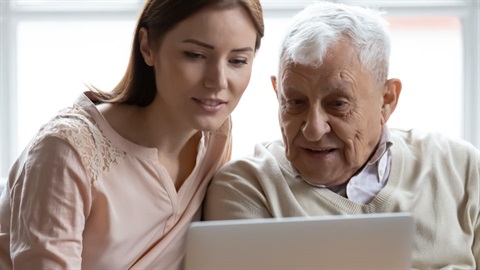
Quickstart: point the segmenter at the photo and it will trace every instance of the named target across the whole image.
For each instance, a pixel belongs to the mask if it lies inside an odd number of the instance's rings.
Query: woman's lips
[[[203,109],[208,112],[218,112],[227,102],[224,101],[220,99],[201,99],[193,98],[200,106]]]

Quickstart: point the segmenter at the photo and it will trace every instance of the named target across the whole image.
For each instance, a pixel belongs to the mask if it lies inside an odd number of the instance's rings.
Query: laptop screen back
[[[409,213],[386,213],[381,214],[305,217],[297,217],[277,219],[255,219],[195,222],[191,224],[187,238],[187,251],[185,261],[185,269],[333,269],[370,269],[374,268],[381,269],[393,268],[398,269],[411,269],[411,257],[414,228],[414,219]]]

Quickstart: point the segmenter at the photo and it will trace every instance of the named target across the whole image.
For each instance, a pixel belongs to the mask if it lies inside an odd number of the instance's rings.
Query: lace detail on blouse
[[[99,176],[108,171],[117,160],[123,157],[126,153],[122,150],[114,146],[111,141],[105,137],[91,116],[78,104],[74,104],[72,108],[67,108],[62,110],[50,121],[41,128],[30,148],[31,149],[37,145],[42,140],[48,137],[55,137],[67,141],[78,153],[89,176],[93,183],[97,180]]]

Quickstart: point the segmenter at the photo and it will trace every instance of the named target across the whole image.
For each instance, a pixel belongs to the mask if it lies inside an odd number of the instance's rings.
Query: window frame
[[[0,60],[0,113],[0,180],[5,180],[9,170],[17,156],[16,149],[17,139],[17,118],[15,106],[17,99],[16,93],[17,85],[15,80],[17,63],[16,54],[17,26],[21,21],[68,20],[108,20],[129,19],[137,17],[143,5],[143,1],[137,0],[111,1],[113,2],[99,1],[103,4],[92,6],[92,1],[79,1],[74,4],[59,7],[55,1],[48,1],[46,6],[36,6],[21,5],[14,0],[1,0],[0,5]],[[389,16],[413,17],[418,16],[452,16],[460,18],[462,30],[464,72],[463,77],[463,88],[462,137],[480,149],[480,75],[480,22],[480,2],[475,0],[423,0],[413,1],[391,0],[377,0],[375,1],[362,1],[362,5],[372,6],[386,11]],[[291,17],[313,1],[287,0],[262,0],[263,9],[265,17]],[[336,0],[335,2],[358,5],[359,0]]]

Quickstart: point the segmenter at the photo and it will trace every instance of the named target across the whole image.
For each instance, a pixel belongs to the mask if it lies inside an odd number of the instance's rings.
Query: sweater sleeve
[[[472,249],[475,260],[477,270],[478,269],[480,268],[480,151],[477,151],[477,156],[476,165],[473,173],[473,177],[476,184],[477,190],[476,194],[477,194],[478,205],[478,209],[479,209],[477,214],[476,221],[474,229],[474,241]]]
[[[59,138],[47,137],[42,140],[27,152],[20,167],[12,171],[10,177],[15,179],[11,186],[11,233],[10,244],[11,258],[14,268],[21,269],[81,269],[82,237],[85,223],[91,204],[91,184],[80,158],[75,150],[67,143]]]
[[[474,239],[473,252],[477,269],[480,268],[480,212],[476,223],[474,235],[475,233]]]
[[[205,201],[203,216],[204,220],[220,220],[237,219],[260,218],[271,218],[272,214],[268,210],[267,203],[265,197],[261,192],[261,188],[258,186],[257,175],[252,168],[249,163],[242,160],[236,160],[228,163],[216,173],[208,189]]]

